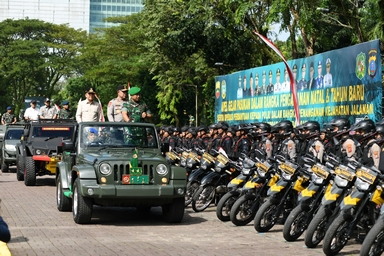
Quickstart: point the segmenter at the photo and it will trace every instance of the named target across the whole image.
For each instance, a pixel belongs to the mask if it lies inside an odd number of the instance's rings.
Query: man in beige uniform
[[[127,102],[126,100],[127,96],[127,90],[128,92],[127,86],[123,85],[119,85],[117,88],[117,97],[109,101],[107,109],[108,122],[119,122],[123,121],[122,111],[123,104]]]
[[[92,88],[88,88],[90,89],[87,89],[85,95],[86,99],[82,101],[78,104],[78,106],[76,114],[76,120],[78,123],[83,122],[96,121],[94,122],[100,121],[100,117],[102,116],[102,110],[100,104],[96,101],[94,100],[96,91]]]

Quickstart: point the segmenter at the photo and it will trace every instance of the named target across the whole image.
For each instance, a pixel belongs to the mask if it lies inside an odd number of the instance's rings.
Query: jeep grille
[[[113,166],[114,180],[117,182],[121,182],[122,175],[125,174],[130,174],[130,168],[129,164],[114,164]],[[142,174],[144,175],[148,175],[150,184],[153,184],[154,165],[148,165],[147,164],[138,167],[142,167]]]

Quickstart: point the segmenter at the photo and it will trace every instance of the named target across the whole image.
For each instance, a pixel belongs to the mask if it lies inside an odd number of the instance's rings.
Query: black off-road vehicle
[[[72,211],[74,220],[77,224],[83,224],[91,222],[93,205],[105,206],[134,207],[142,211],[147,211],[154,206],[161,206],[166,221],[173,223],[182,221],[184,213],[184,196],[186,185],[186,172],[184,168],[170,165],[161,153],[167,151],[160,148],[158,136],[154,125],[146,123],[103,122],[81,122],[78,127],[76,140],[65,140],[62,145],[63,153],[62,161],[57,164],[56,177],[56,195],[57,207],[59,211]]]
[[[56,171],[56,165],[62,158],[61,144],[63,139],[68,139],[70,140],[74,138],[77,125],[76,121],[72,120],[58,119],[44,119],[46,120],[34,121],[25,124],[22,137],[20,141],[16,146],[17,178],[19,180],[24,180],[25,186],[34,186],[36,183],[36,176],[51,175],[55,175]]]

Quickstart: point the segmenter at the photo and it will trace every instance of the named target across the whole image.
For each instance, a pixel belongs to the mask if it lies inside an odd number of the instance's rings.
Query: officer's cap
[[[9,106],[5,109],[7,110],[11,110],[12,108],[13,107]]]
[[[62,105],[68,105],[70,103],[66,100],[62,102]]]
[[[302,65],[302,71],[305,71],[306,69],[306,64],[304,62]]]
[[[314,63],[312,61],[310,64],[310,68],[314,68]]]
[[[94,134],[98,135],[98,132],[96,128],[92,127],[90,128],[89,129],[89,133],[94,133]]]
[[[258,73],[255,74],[255,79],[258,79],[259,77]]]
[[[123,92],[129,91],[128,90],[126,85],[121,85],[117,86],[117,88],[118,92],[119,90]]]
[[[94,94],[97,92],[92,88],[88,88],[86,91],[86,93],[90,94]]]
[[[318,68],[321,68],[322,66],[322,62],[320,60],[318,63]]]
[[[44,102],[50,102],[50,99],[48,98],[46,98]]]
[[[330,67],[331,63],[331,61],[329,57],[326,61],[326,66],[329,67]]]
[[[131,89],[130,87],[129,94],[131,95],[136,95],[137,94],[142,90],[138,87],[132,87]]]
[[[276,72],[276,75],[280,75],[280,69],[278,68]]]
[[[266,71],[265,70],[262,72],[262,76],[265,77],[266,75]]]
[[[272,77],[272,70],[270,70],[269,73],[269,77]]]
[[[293,72],[297,72],[297,64],[294,64],[293,67]]]

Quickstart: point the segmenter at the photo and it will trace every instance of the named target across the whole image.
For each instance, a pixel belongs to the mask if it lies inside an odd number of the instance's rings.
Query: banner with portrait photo
[[[369,118],[375,121],[382,120],[382,72],[379,39],[349,47],[331,51],[305,58],[287,61],[293,73],[297,90],[299,111],[301,123],[311,120],[315,120],[322,124],[338,117],[348,117],[351,123],[355,123],[356,119]],[[275,64],[243,70],[230,74],[216,77],[215,88],[215,122],[225,121],[231,124],[262,122],[273,124],[285,119],[295,121],[295,115],[289,78],[284,63],[280,62]]]

